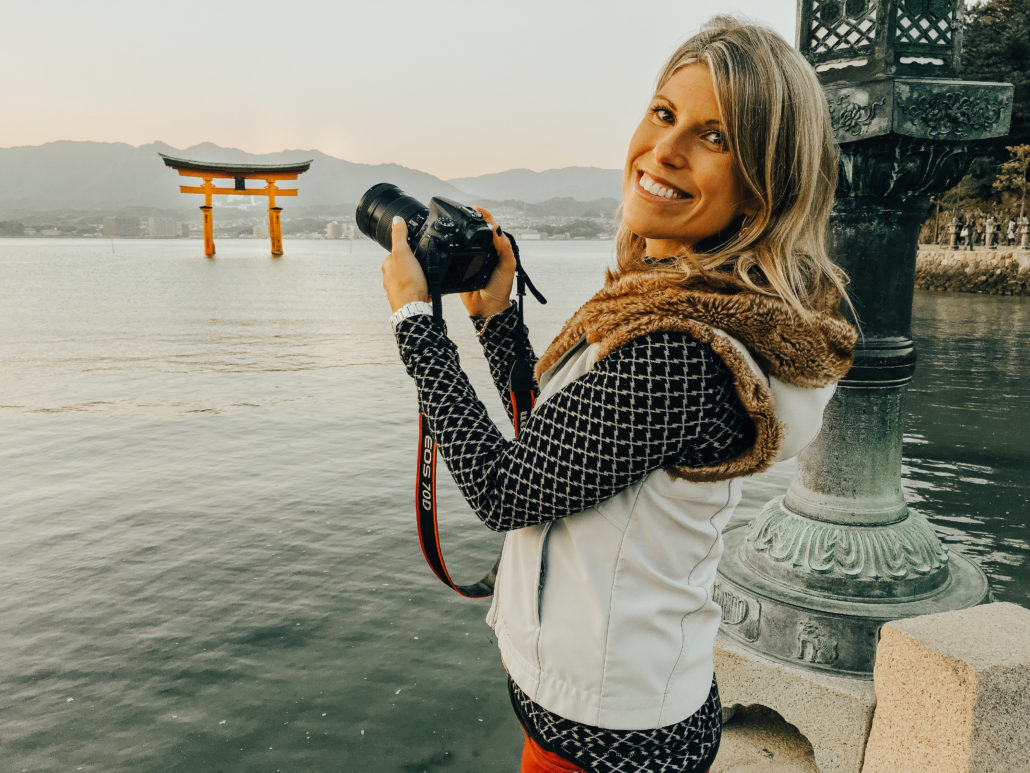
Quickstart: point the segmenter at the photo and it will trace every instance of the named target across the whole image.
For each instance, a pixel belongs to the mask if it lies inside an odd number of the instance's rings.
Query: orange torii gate
[[[276,182],[295,179],[310,168],[311,160],[289,164],[237,164],[202,162],[172,157],[158,153],[166,165],[178,171],[181,176],[202,178],[204,184],[197,186],[180,185],[180,193],[203,193],[206,201],[201,207],[203,218],[205,255],[211,258],[215,253],[213,235],[212,194],[262,196],[268,196],[268,222],[273,256],[283,255],[280,217],[281,207],[276,206],[276,196],[298,196],[297,189],[279,189]],[[246,188],[246,179],[265,180],[265,188]],[[217,179],[230,179],[234,181],[234,187],[218,187],[213,183]]]

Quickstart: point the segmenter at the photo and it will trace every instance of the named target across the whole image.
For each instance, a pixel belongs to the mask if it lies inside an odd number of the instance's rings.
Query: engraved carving
[[[838,643],[829,630],[812,620],[800,620],[797,627],[795,658],[809,663],[826,665],[835,663],[839,656]]]
[[[904,522],[889,527],[874,529],[822,522],[801,517],[784,509],[777,509],[760,525],[750,541],[752,549],[758,553],[766,553],[773,562],[801,568],[822,575],[834,575],[853,579],[902,580],[924,576],[937,571],[947,564],[948,550],[937,538],[932,529],[923,521],[910,517]]]
[[[871,123],[876,116],[877,110],[885,104],[886,97],[864,106],[852,100],[846,94],[840,94],[835,104],[829,104],[829,110],[832,126],[835,131],[845,131],[854,136],[860,135]]]
[[[722,612],[722,621],[724,625],[735,628],[739,634],[748,641],[755,642],[759,636],[761,605],[758,599],[744,595],[726,588],[720,583],[716,583],[713,590],[713,600],[720,605]]]
[[[837,208],[847,207],[849,198],[870,197],[889,202],[930,195],[949,189],[963,177],[970,160],[968,145],[964,142],[936,140],[891,135],[842,143],[840,147],[840,171],[837,198]]]
[[[899,103],[907,118],[915,124],[927,127],[929,135],[933,137],[964,137],[970,130],[981,132],[991,129],[1001,121],[1006,105],[1005,100],[974,96],[958,91],[919,96]]]

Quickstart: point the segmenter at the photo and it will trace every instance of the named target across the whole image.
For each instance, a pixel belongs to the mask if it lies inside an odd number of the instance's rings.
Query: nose
[[[656,162],[665,167],[674,168],[681,168],[687,165],[687,159],[683,139],[677,131],[666,131],[654,145],[653,152]]]

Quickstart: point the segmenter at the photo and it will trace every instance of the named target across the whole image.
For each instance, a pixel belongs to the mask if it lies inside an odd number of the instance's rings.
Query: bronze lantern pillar
[[[890,620],[968,607],[986,600],[987,580],[977,565],[942,544],[924,516],[908,507],[900,488],[905,391],[917,365],[910,329],[919,228],[929,212],[930,198],[954,185],[969,167],[971,143],[1007,134],[1011,115],[1012,85],[958,80],[962,0],[798,0],[798,47],[820,73],[840,151],[839,181],[830,228],[831,255],[851,277],[850,292],[862,331],[854,363],[826,410],[821,436],[800,455],[787,495],[771,501],[751,523],[725,531],[726,550],[719,571],[715,596],[723,608],[722,633],[744,648],[787,665],[842,676],[871,679],[879,626]]]

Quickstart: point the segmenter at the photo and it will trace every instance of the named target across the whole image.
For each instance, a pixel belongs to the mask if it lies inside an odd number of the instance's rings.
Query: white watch
[[[402,320],[418,315],[425,314],[432,315],[433,311],[431,304],[424,301],[415,301],[404,305],[395,312],[390,318],[391,327],[395,331]]]

